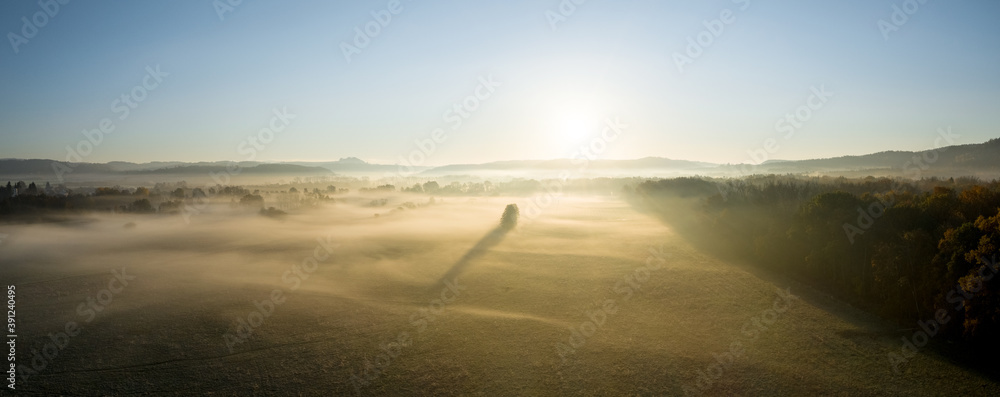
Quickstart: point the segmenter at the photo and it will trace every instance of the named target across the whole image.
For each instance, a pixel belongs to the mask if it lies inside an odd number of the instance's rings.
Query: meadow
[[[1,226],[8,237],[0,248],[6,271],[18,291],[20,387],[29,394],[83,394],[100,389],[109,394],[322,395],[758,395],[986,395],[1000,392],[997,382],[924,349],[911,359],[904,374],[895,373],[887,357],[902,347],[899,328],[795,282],[699,252],[676,229],[612,196],[565,196],[529,216],[523,213],[518,226],[508,232],[496,232],[505,204],[531,205],[525,197],[447,198],[400,212],[340,202],[294,211],[278,220],[215,205],[184,222],[181,217],[92,214],[57,223]],[[405,199],[389,195],[390,207]]]

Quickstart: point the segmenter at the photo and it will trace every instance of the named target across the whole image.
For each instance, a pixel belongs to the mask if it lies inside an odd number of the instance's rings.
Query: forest
[[[722,180],[683,178],[646,181],[626,190],[632,202],[679,228],[696,244],[718,256],[738,261],[800,281],[870,312],[898,323],[904,339],[921,332],[932,340],[928,342],[955,357],[983,361],[1000,347],[996,336],[1000,330],[1000,287],[993,279],[998,270],[1000,247],[1000,182],[984,182],[974,178],[924,179],[917,181],[871,177],[860,179],[766,175]],[[913,340],[927,340],[918,334]]]

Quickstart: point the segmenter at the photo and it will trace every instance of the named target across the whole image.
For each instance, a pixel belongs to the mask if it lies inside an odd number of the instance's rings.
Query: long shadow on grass
[[[439,285],[447,280],[452,280],[462,273],[469,265],[473,260],[483,255],[491,248],[499,244],[505,237],[509,231],[509,229],[498,226],[487,234],[480,240],[455,263],[434,285]]]
[[[792,286],[794,294],[807,303],[851,324],[861,331],[852,330],[838,333],[846,339],[865,339],[896,340],[913,334],[913,328],[899,328],[907,326],[881,317],[874,313],[852,305],[845,300],[827,292],[806,280],[755,264],[735,250],[719,241],[722,236],[705,227],[696,216],[699,203],[697,197],[673,197],[661,196],[649,201],[634,197],[625,201],[636,211],[650,216],[677,231],[677,235],[701,253],[743,270],[775,286]],[[970,352],[951,346],[943,341],[933,339],[920,353],[932,359],[957,365],[995,382],[1000,382],[1000,370],[979,365],[968,359]],[[891,373],[890,365],[886,363],[886,371]]]

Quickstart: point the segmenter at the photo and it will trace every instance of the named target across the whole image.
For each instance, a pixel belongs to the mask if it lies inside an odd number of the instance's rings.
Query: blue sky
[[[0,4],[0,93],[0,157],[66,159],[67,146],[75,147],[107,117],[116,127],[83,160],[88,162],[177,160],[182,161],[246,160],[240,144],[269,126],[274,109],[286,109],[296,118],[254,157],[262,161],[333,160],[352,155],[372,162],[395,163],[418,148],[414,141],[428,139],[435,128],[445,129],[447,139],[435,145],[422,165],[568,157],[599,138],[604,119],[616,119],[627,125],[600,156],[619,159],[653,156],[716,162],[750,162],[768,137],[776,140],[766,158],[801,159],[894,150],[931,149],[938,129],[951,127],[961,143],[976,143],[1000,136],[1000,23],[1000,3],[993,1],[925,1],[886,39],[877,24],[908,2],[873,0],[770,2],[756,1],[585,1],[553,27],[546,15],[572,0],[482,2],[401,0],[401,9],[349,63],[341,50],[390,1],[300,1],[244,0],[220,17],[212,1],[69,1],[28,40],[13,48],[10,34],[21,35],[24,22],[43,10],[37,1]],[[111,103],[143,83],[149,65],[167,74],[122,121]],[[445,112],[472,96],[483,78],[501,84],[456,128],[444,119]],[[834,95],[810,113],[791,137],[776,129],[776,121],[808,104],[814,88]],[[680,72],[675,60],[698,35],[712,35],[711,43]],[[705,26],[726,9],[733,15],[716,37]]]

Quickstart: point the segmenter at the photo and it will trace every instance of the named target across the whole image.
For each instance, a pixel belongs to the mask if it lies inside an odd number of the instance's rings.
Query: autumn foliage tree
[[[962,343],[972,352],[985,349],[1000,353],[1000,276],[1000,267],[1000,181],[983,182],[974,178],[934,179],[904,181],[881,178],[858,179],[767,175],[720,181],[680,178],[639,183],[631,194],[631,201],[684,229],[686,234],[706,250],[791,276],[906,327],[933,317],[937,310],[946,310],[953,320],[941,328],[944,339]]]

